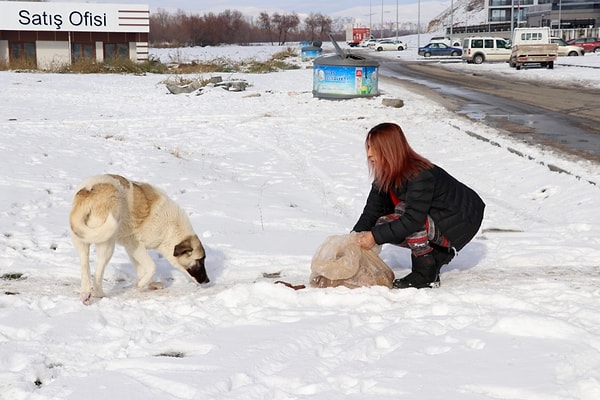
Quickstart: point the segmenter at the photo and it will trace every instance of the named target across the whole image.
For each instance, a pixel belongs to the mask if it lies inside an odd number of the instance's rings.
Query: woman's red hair
[[[424,170],[430,169],[434,166],[429,160],[415,152],[409,144],[400,126],[394,123],[382,123],[372,128],[368,133],[365,142],[367,152],[370,146],[372,152],[377,155],[379,162],[374,166],[369,162],[369,170],[380,190],[387,192],[392,188],[400,186],[406,181],[414,177]]]

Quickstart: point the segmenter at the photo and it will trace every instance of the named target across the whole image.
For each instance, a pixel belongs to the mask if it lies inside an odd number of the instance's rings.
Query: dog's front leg
[[[138,243],[127,245],[125,247],[131,261],[134,265],[138,278],[136,286],[139,289],[143,289],[153,282],[152,280],[156,272],[156,265],[148,253],[147,249],[143,244],[138,242]]]

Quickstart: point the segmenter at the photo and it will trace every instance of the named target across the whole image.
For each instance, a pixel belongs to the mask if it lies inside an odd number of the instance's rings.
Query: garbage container
[[[323,51],[321,47],[313,46],[306,46],[301,48],[301,59],[304,61],[314,59],[317,57],[321,56]]]
[[[336,54],[318,57],[313,62],[313,96],[320,98],[343,99],[362,97],[371,97],[379,95],[378,86],[378,71],[379,63],[374,60],[344,52],[337,44],[334,39],[330,36],[336,50]]]

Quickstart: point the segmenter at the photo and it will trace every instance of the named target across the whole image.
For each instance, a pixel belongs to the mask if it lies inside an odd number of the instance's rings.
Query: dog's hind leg
[[[152,280],[156,272],[156,265],[149,254],[145,246],[139,242],[137,243],[127,244],[125,247],[131,261],[134,265],[138,278],[136,286],[139,290],[145,288],[152,283]]]
[[[77,237],[73,235],[72,241],[78,253],[80,259],[81,277],[80,298],[82,302],[86,305],[90,305],[92,302],[92,290],[90,268],[89,254],[90,244],[82,241]]]
[[[112,257],[115,247],[115,243],[113,240],[109,240],[109,241],[101,243],[96,243],[97,262],[97,266],[94,275],[94,281],[93,296],[99,298],[104,297],[103,286],[103,277],[105,268]]]

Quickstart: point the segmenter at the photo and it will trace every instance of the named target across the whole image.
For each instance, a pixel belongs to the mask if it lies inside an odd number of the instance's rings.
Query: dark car
[[[568,44],[583,47],[586,53],[591,53],[593,52],[600,53],[600,38],[590,37],[580,38],[572,39],[567,41]]]
[[[454,57],[462,55],[462,49],[455,47],[451,47],[443,43],[430,43],[425,46],[418,49],[418,54],[425,57],[438,56],[452,56]]]

